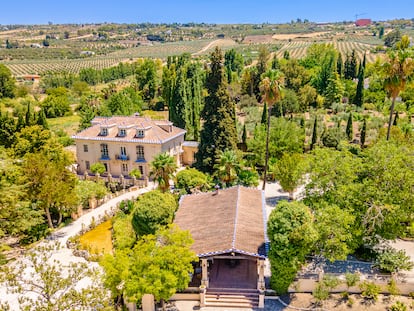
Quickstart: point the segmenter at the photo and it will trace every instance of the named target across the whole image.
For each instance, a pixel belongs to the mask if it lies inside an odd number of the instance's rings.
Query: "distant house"
[[[362,27],[371,25],[372,23],[371,19],[358,19],[357,21],[356,19],[355,25],[358,27]]]
[[[81,50],[80,55],[85,56],[91,56],[95,55],[95,52],[91,51],[82,51]]]
[[[41,76],[40,75],[32,74],[28,74],[30,75],[25,75],[21,77],[22,79],[26,81],[37,82],[40,80]]]
[[[181,165],[182,144],[183,144],[186,131],[174,126],[169,120],[153,120],[147,117],[135,116],[116,116],[112,117],[96,117],[91,121],[92,126],[72,136],[76,144],[76,153],[78,165],[78,174],[90,173],[90,168],[93,163],[100,162],[105,166],[107,172],[114,176],[123,176],[128,177],[131,170],[138,169],[141,173],[142,177],[148,177],[150,172],[149,164],[157,154],[166,152],[175,157],[177,165]]]
[[[201,295],[201,306],[221,307],[230,307],[242,303],[247,307],[261,307],[263,302],[265,285],[264,274],[264,267],[267,249],[265,200],[263,191],[256,189],[239,186],[213,192],[185,195],[180,200],[174,223],[184,230],[189,230],[194,240],[192,248],[200,259],[195,268],[195,272],[190,287],[199,286],[205,289],[205,295]],[[234,301],[231,295],[243,296],[242,301],[238,300]]]

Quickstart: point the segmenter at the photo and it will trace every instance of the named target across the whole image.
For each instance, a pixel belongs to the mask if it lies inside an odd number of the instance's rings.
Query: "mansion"
[[[92,126],[72,136],[76,144],[76,154],[78,166],[78,174],[90,173],[90,168],[92,164],[99,162],[103,164],[107,172],[114,176],[128,176],[133,169],[138,169],[143,177],[149,176],[150,170],[149,164],[157,154],[167,152],[176,159],[177,166],[181,166],[184,138],[186,131],[177,127],[173,126],[171,122],[167,120],[153,120],[147,117],[135,116],[114,116],[112,117],[95,117],[91,122]]]

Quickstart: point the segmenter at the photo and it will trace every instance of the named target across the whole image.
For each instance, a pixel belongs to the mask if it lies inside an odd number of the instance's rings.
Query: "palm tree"
[[[262,190],[265,190],[266,179],[268,162],[269,156],[269,142],[270,120],[271,110],[274,104],[278,102],[281,98],[281,87],[284,81],[279,71],[273,70],[269,70],[262,75],[262,80],[259,85],[262,95],[262,99],[267,105],[268,112],[267,115],[267,123],[266,146],[266,152],[264,172],[263,185]]]
[[[225,150],[224,152],[220,151],[219,157],[216,164],[215,163],[214,167],[216,171],[215,174],[222,182],[226,183],[226,185],[230,185],[234,180],[236,180],[241,167],[240,166],[239,160],[235,151],[233,150]]]
[[[170,186],[169,181],[172,177],[177,168],[177,166],[174,157],[170,156],[166,151],[165,153],[161,153],[155,156],[153,160],[150,164],[151,170],[150,176],[153,176],[156,181],[157,179],[159,186],[160,190],[164,192],[169,189]]]
[[[407,49],[410,43],[407,36],[403,36],[400,42],[397,43],[397,51],[391,51],[387,56],[387,61],[383,65],[383,70],[385,77],[384,86],[388,93],[388,96],[391,98],[392,102],[391,106],[387,132],[387,140],[389,140],[390,134],[390,129],[392,125],[392,120],[394,111],[395,101],[401,91],[404,90],[407,81],[410,79],[414,72],[414,62],[411,56],[413,56],[408,49]]]

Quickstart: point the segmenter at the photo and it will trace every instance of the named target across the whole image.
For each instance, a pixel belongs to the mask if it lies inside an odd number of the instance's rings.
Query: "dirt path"
[[[194,53],[192,53],[192,56],[195,56],[203,54],[205,52],[215,45],[223,47],[224,46],[230,46],[235,43],[233,40],[229,39],[217,39],[209,43],[200,50]]]
[[[194,56],[199,55],[203,53],[213,46],[213,45],[218,43],[221,39],[216,39],[218,40],[215,40],[211,42],[205,46],[200,50],[197,52],[191,54]]]

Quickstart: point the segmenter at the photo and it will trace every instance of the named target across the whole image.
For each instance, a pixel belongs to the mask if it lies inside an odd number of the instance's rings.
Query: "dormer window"
[[[123,137],[127,136],[126,135],[126,129],[119,129],[118,136]]]
[[[108,134],[108,129],[106,127],[102,127],[100,131],[100,135],[103,136],[107,136]]]
[[[141,138],[145,136],[145,131],[142,129],[137,129],[136,136],[136,137]]]

